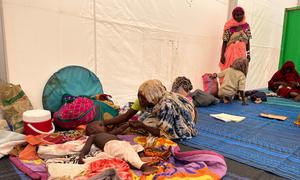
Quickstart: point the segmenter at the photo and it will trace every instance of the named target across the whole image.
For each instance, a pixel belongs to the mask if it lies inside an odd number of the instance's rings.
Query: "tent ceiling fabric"
[[[135,99],[138,86],[146,79],[154,78],[161,79],[168,89],[176,76],[183,75],[191,79],[195,88],[202,88],[202,82],[201,75],[207,72],[214,72],[219,71],[218,64],[220,53],[223,26],[227,18],[228,0],[201,0],[196,1],[176,0],[71,0],[3,0],[9,79],[12,83],[20,83],[32,101],[35,108],[41,108],[41,96],[43,87],[50,76],[60,68],[69,65],[80,65],[88,68],[96,73],[100,77],[105,92],[113,95],[118,103],[122,104],[127,101]],[[284,8],[297,5],[297,1],[287,0],[255,0],[251,1],[241,0],[237,3],[244,7],[253,32],[252,49],[252,60],[247,84],[248,88],[265,87],[267,80],[276,69],[279,55]]]

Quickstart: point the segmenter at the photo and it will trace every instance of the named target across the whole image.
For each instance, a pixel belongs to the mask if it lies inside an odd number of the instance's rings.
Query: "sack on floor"
[[[210,78],[211,74],[207,73],[202,76],[203,82],[203,87],[205,92],[214,96],[217,96],[218,94],[218,83],[217,78]]]
[[[23,133],[23,126],[22,115],[25,111],[33,109],[31,102],[22,89],[20,85],[8,84],[4,84],[0,86],[0,107],[3,112],[4,119],[8,121],[7,122],[10,128],[14,131],[19,133]]]
[[[58,111],[54,113],[54,121],[55,125],[56,125],[63,129],[73,129],[80,125],[86,124],[94,120],[96,113],[96,107],[93,100],[89,99],[85,97],[77,97],[74,101],[67,103],[64,104]]]
[[[203,107],[219,103],[219,100],[212,95],[209,94],[205,92],[198,89],[196,90],[195,91],[191,93],[191,97],[192,97],[194,105],[197,107]]]

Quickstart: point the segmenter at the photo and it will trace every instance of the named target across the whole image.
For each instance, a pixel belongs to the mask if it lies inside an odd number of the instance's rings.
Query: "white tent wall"
[[[224,0],[205,0],[197,1],[175,0],[129,0],[125,1],[99,0],[3,0],[7,49],[9,82],[21,84],[31,100],[35,108],[41,107],[41,98],[43,88],[49,76],[63,66],[74,64],[85,66],[95,72],[102,81],[105,92],[113,95],[120,104],[136,98],[137,89],[141,82],[150,78],[157,78],[162,80],[168,88],[175,77],[179,75],[185,75],[192,80],[196,88],[201,87],[201,75],[205,72],[213,72],[218,71],[218,61],[221,43],[222,27],[226,19],[228,2]]]
[[[298,0],[239,0],[238,5],[243,7],[246,12],[246,20],[250,25],[252,32],[253,38],[250,43],[251,47],[251,54],[252,60],[250,64],[249,71],[247,79],[247,89],[263,88],[267,87],[267,82],[277,70],[279,61],[282,34],[284,15],[285,8],[297,6]]]
[[[178,76],[183,75],[191,79],[196,89],[202,87],[201,75],[205,72],[215,72],[219,70],[217,64],[220,51],[222,28],[223,24],[226,19],[227,9],[228,8],[227,1],[216,1],[206,0],[189,2],[181,0],[166,0],[162,1],[154,0],[131,0],[123,1],[99,0],[96,7],[97,37],[97,73],[101,78],[106,92],[113,94],[118,101],[123,102],[136,98],[138,86],[144,81],[148,79],[155,78],[159,79],[170,89],[172,81]]]
[[[94,71],[95,58],[94,57],[94,37],[93,4],[91,1],[79,0],[3,0],[3,7],[7,50],[8,76],[9,82],[20,84],[32,102],[35,108],[42,108],[42,93],[45,83],[55,71],[67,65],[79,65],[84,66]]]
[[[20,84],[28,95],[36,109],[42,107],[41,97],[43,88],[48,78],[58,69],[67,65],[80,65],[88,68],[97,74],[103,84],[105,92],[113,95],[119,104],[135,99],[138,86],[146,79],[155,78],[162,80],[168,89],[176,76],[183,75],[191,79],[195,88],[202,88],[201,75],[206,72],[215,72],[219,70],[218,65],[220,53],[223,26],[227,18],[229,0],[106,0],[3,0],[3,8],[8,70],[8,80],[13,83]],[[273,0],[277,3],[265,0],[242,0],[238,3],[245,7],[249,22],[253,29],[252,52],[252,58],[248,83],[248,88],[265,87],[267,80],[277,67],[279,52],[284,8],[296,5],[296,1],[286,0]]]

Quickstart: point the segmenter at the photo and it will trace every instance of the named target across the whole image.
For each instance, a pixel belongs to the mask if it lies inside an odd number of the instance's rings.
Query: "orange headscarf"
[[[234,15],[238,12],[243,12],[244,14],[244,9],[241,7],[236,7],[232,12],[232,18],[225,23],[224,27],[224,31],[232,27],[234,27],[242,25],[246,23],[245,13],[244,16],[244,17],[242,21],[241,22],[237,22],[234,18]]]

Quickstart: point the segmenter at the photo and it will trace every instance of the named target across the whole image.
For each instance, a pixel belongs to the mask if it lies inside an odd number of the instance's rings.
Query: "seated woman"
[[[295,64],[291,61],[287,61],[282,67],[281,69],[276,72],[268,83],[268,89],[273,91],[277,93],[277,95],[286,98],[292,98],[297,101],[300,101],[300,79],[299,74],[295,68]]]
[[[234,61],[232,65],[227,69],[223,71],[218,74],[214,73],[213,78],[219,77],[220,78],[224,77],[223,83],[221,85],[219,91],[219,96],[223,101],[225,103],[230,103],[232,100],[236,95],[240,95],[242,102],[243,105],[246,105],[246,99],[244,93],[246,80],[246,76],[248,71],[248,61],[246,58],[242,58]]]
[[[182,96],[176,93],[168,92],[163,84],[158,80],[148,80],[142,84],[139,88],[138,93],[138,98],[127,112],[114,118],[103,122],[105,126],[110,125],[118,125],[127,121],[137,113],[138,111],[149,110],[151,111],[151,118],[147,118],[143,121],[130,121],[129,126],[134,129],[142,129],[150,133],[155,136],[163,136],[169,139],[186,139],[196,135],[198,130],[195,127],[195,123],[196,117],[193,104],[188,100]]]

